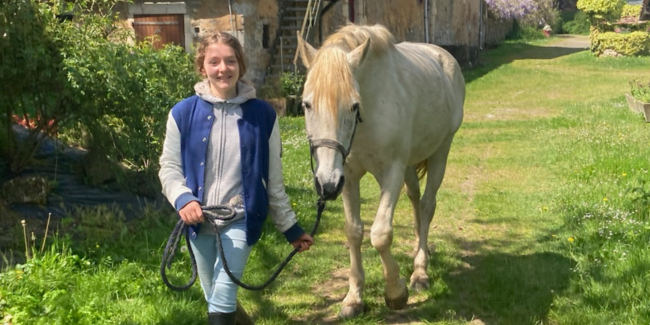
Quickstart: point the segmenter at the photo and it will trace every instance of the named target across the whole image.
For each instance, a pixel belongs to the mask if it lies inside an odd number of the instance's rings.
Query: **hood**
[[[241,80],[237,82],[237,96],[228,100],[220,98],[212,94],[210,89],[209,80],[205,79],[197,83],[194,87],[197,95],[201,98],[213,104],[222,103],[237,104],[241,104],[251,99],[256,98],[256,92],[255,88],[241,81]]]

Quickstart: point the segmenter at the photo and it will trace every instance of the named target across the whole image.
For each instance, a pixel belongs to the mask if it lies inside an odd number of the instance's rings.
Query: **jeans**
[[[190,241],[196,259],[199,278],[208,306],[208,312],[230,313],[236,311],[238,285],[233,282],[223,268],[223,264],[218,249],[218,242],[211,225],[206,222],[201,225],[200,231],[196,239]],[[245,219],[241,218],[224,227],[219,228],[221,239],[226,260],[230,271],[237,279],[241,279],[248,258],[252,247],[248,246],[246,240]]]

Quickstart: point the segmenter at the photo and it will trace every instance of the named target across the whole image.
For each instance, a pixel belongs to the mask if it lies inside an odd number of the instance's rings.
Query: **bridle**
[[[355,118],[355,122],[352,130],[352,134],[348,148],[345,148],[345,146],[336,140],[330,139],[317,139],[313,140],[308,137],[310,149],[310,164],[312,172],[315,178],[315,171],[313,161],[314,153],[319,147],[323,147],[333,149],[341,152],[343,162],[344,164],[351,148],[354,138],[356,131],[357,125],[363,121],[360,115],[360,111],[361,110],[357,109]]]

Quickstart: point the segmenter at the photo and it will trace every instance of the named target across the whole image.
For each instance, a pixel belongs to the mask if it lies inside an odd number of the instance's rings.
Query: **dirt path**
[[[559,41],[550,42],[547,46],[572,49],[588,49],[590,46],[589,38],[585,35],[558,35],[557,37]]]

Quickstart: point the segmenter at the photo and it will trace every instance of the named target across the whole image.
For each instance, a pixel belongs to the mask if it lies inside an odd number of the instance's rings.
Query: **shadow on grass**
[[[477,79],[502,66],[517,60],[550,60],[588,50],[587,48],[573,47],[543,46],[532,45],[524,43],[505,43],[496,48],[486,51],[482,56],[480,65],[473,68],[464,69],[463,73],[467,84]]]
[[[443,276],[443,280],[449,287],[448,294],[435,300],[443,305],[447,304],[460,316],[466,319],[479,318],[486,324],[535,324],[546,320],[555,293],[560,292],[568,287],[571,271],[574,264],[569,258],[553,253],[538,253],[529,255],[490,254],[481,256],[467,257],[463,259],[467,267],[459,268]]]

